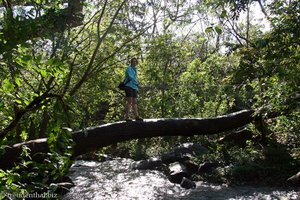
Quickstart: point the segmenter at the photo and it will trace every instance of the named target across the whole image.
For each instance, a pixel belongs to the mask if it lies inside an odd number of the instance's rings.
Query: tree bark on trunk
[[[94,127],[87,128],[86,130],[73,132],[72,136],[74,143],[74,152],[73,157],[87,153],[109,145],[124,141],[141,138],[147,138],[163,136],[181,136],[204,135],[209,135],[231,130],[238,128],[250,123],[254,120],[254,110],[244,110],[227,115],[210,118],[181,118],[159,119],[146,119],[142,122],[126,122],[122,121]],[[47,142],[47,138],[40,138],[42,139],[33,140],[6,147],[5,154],[0,157],[0,168],[6,169],[11,167],[17,162],[23,146],[26,146],[31,149],[32,158],[37,153],[43,152],[44,153],[49,152],[49,148]]]

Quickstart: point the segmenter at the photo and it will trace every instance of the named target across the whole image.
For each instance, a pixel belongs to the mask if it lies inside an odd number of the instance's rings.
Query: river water
[[[188,189],[181,188],[179,184],[172,184],[162,172],[147,170],[133,170],[132,168],[136,162],[130,159],[118,158],[106,162],[86,161],[80,160],[76,161],[70,169],[70,176],[76,186],[70,189],[72,190],[64,196],[65,200],[89,199],[102,200],[131,200],[135,199],[140,200],[153,200],[162,199],[171,200],[175,199],[196,200],[246,200],[250,199],[257,200],[293,200],[300,199],[300,193],[292,189],[275,188],[267,187],[249,187],[245,186],[231,187],[224,185],[216,185],[204,182],[196,182],[196,189]]]

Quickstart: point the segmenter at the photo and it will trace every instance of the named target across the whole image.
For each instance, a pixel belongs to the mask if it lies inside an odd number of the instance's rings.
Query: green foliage
[[[227,72],[231,68],[230,63],[226,63],[226,58],[222,58],[216,55],[212,55],[204,61],[206,62],[202,62],[198,59],[195,59],[188,67],[186,71],[182,74],[181,79],[182,84],[180,89],[182,96],[182,102],[184,102],[183,106],[186,108],[182,109],[188,113],[192,113],[196,116],[206,117],[215,116],[225,112],[228,106],[233,100],[230,92],[233,91],[233,85],[224,84],[224,76]]]
[[[250,155],[247,156],[250,161],[242,162],[237,162],[228,172],[227,177],[231,182],[246,183],[259,184],[276,185],[280,185],[284,184],[287,178],[296,173],[299,165],[297,161],[292,159],[289,152],[287,152],[287,148],[279,144],[271,144],[264,148],[262,151],[258,149],[256,153],[259,157],[256,156],[256,160],[253,160],[253,157]],[[273,181],[276,180],[276,182]]]
[[[216,182],[239,184],[248,184],[271,185],[280,185],[284,184],[287,178],[296,173],[299,165],[299,162],[291,157],[285,146],[274,141],[270,142],[268,146],[262,148],[262,146],[257,144],[257,141],[248,141],[247,146],[244,148],[237,147],[232,145],[216,144],[211,143],[209,147],[209,153],[196,158],[194,158],[195,162],[202,163],[207,161],[217,163],[218,167],[210,174],[203,174],[201,179],[204,180]]]
[[[57,130],[57,132],[53,132],[50,136],[48,140],[50,151],[48,154],[42,153],[34,156],[36,157],[38,156],[41,161],[32,161],[30,155],[30,149],[27,148],[23,148],[22,157],[22,162],[18,165],[10,170],[0,170],[0,190],[4,193],[1,193],[2,195],[7,194],[16,194],[41,193],[46,192],[55,193],[57,188],[55,187],[56,183],[60,182],[67,173],[73,161],[70,159],[72,155],[72,147],[71,149],[72,142],[70,132],[66,131],[61,131]]]
[[[216,31],[217,34],[222,34],[222,28],[219,26],[215,26],[213,27],[209,27],[205,29],[205,33],[211,33],[212,31]]]

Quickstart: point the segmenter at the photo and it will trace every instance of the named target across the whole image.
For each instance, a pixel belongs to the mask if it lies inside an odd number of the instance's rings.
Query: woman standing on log
[[[139,116],[138,111],[137,104],[137,100],[139,84],[137,78],[137,73],[136,66],[138,65],[138,61],[137,58],[132,58],[129,66],[127,67],[125,77],[125,81],[124,79],[125,85],[125,90],[126,100],[127,102],[125,120],[128,121],[132,121],[132,119],[130,118],[130,114],[132,110],[136,121],[143,121],[143,119]]]

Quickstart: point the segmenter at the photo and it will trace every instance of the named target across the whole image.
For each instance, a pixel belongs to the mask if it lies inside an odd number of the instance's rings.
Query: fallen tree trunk
[[[100,126],[88,128],[83,131],[75,131],[72,136],[74,143],[74,157],[96,150],[101,147],[104,147],[116,143],[133,139],[144,138],[148,138],[162,136],[181,136],[204,135],[209,135],[231,130],[237,128],[241,127],[252,122],[254,119],[253,115],[254,111],[252,110],[244,110],[232,114],[211,118],[207,118],[203,119],[199,118],[187,119],[178,118],[164,119],[147,119],[142,122],[117,122]],[[32,155],[42,152],[49,152],[49,148],[47,142],[47,138],[38,139],[17,144],[7,147],[5,154],[0,157],[0,167],[4,169],[11,167],[16,163],[24,145],[31,149],[31,155]]]

